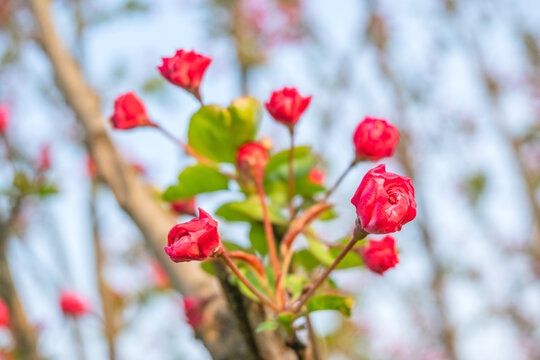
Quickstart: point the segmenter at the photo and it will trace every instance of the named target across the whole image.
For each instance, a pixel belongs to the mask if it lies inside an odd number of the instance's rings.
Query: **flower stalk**
[[[220,254],[224,260],[231,270],[246,287],[263,303],[269,307],[277,313],[280,313],[280,308],[275,304],[258,291],[247,279],[240,271],[236,265],[230,257],[224,247]]]
[[[357,242],[364,238],[368,234],[364,231],[357,231],[346,246],[338,256],[333,262],[314,283],[310,287],[308,291],[301,297],[297,304],[293,306],[292,311],[293,313],[297,313],[305,304],[314,293],[322,284],[326,280],[329,275],[339,264],[347,254],[354,246]]]
[[[294,138],[294,126],[289,126],[290,138],[290,145],[288,167],[288,205],[290,216],[291,222],[295,217],[296,215],[293,201],[295,193],[295,186],[294,163],[294,151],[295,147]]]

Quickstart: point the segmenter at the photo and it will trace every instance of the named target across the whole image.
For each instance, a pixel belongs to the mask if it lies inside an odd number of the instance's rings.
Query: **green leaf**
[[[308,180],[308,175],[304,175],[304,176],[297,178],[295,182],[295,193],[305,197],[311,197],[317,193],[323,192],[326,190],[324,186],[318,185]]]
[[[319,217],[320,222],[321,221],[327,221],[335,219],[338,215],[336,211],[334,209],[330,209],[326,211]]]
[[[347,316],[351,316],[351,310],[354,304],[354,299],[350,297],[346,297],[335,295],[318,295],[311,298],[306,304],[308,312],[312,312],[322,310],[336,310]]]
[[[142,91],[146,93],[156,93],[164,90],[165,88],[165,82],[161,76],[153,76],[145,81],[142,86]]]
[[[198,194],[228,189],[228,178],[217,170],[216,168],[200,164],[194,166],[188,167],[182,171],[178,178],[178,184],[169,187],[162,196],[165,201],[171,201],[179,199],[185,199],[190,198]]]
[[[285,284],[286,288],[292,293],[292,297],[294,298],[301,294],[303,287],[308,283],[308,279],[302,276],[294,274],[291,274],[286,277]]]
[[[260,333],[261,332],[270,330],[271,331],[276,330],[278,325],[277,321],[273,319],[268,319],[258,325],[256,329],[256,333]]]
[[[261,223],[253,222],[249,234],[249,239],[254,250],[263,256],[268,253],[268,245],[265,232],[264,227]]]
[[[289,149],[278,153],[272,156],[269,161],[266,168],[265,179],[269,181],[281,180],[286,181],[288,177]],[[312,168],[317,164],[317,157],[311,152],[311,148],[308,146],[295,147],[294,154],[294,166],[295,178],[307,175]]]
[[[487,183],[487,178],[485,174],[481,172],[473,174],[465,180],[464,187],[466,194],[470,202],[473,206],[477,206],[478,203],[485,191]]]
[[[203,261],[205,262],[201,262],[201,268],[207,273],[213,276],[215,276],[215,272],[213,262],[211,261]]]
[[[283,328],[290,334],[294,331],[292,325],[295,319],[295,315],[293,313],[285,312],[286,313],[282,313],[278,314],[278,321]]]
[[[58,193],[58,190],[55,184],[51,183],[46,183],[40,185],[37,190],[38,195],[42,197],[47,197]]]
[[[222,244],[224,245],[226,250],[230,252],[231,251],[242,251],[248,253],[249,253],[249,250],[233,242],[229,241],[222,240]]]
[[[320,265],[320,261],[315,257],[313,255],[308,249],[303,249],[294,253],[292,261],[296,264],[297,264],[303,267],[307,270],[310,271]]]
[[[330,266],[334,261],[338,257],[342,250],[341,248],[331,248],[327,245],[314,238],[308,237],[307,239],[309,248],[309,252],[321,263],[326,267]],[[363,262],[360,256],[355,252],[349,251],[346,255],[341,261],[335,269],[344,269],[354,267],[362,266]]]
[[[314,257],[320,262],[327,267],[331,265],[334,261],[334,257],[330,253],[328,246],[316,239],[311,237],[306,237],[309,246],[309,250]]]
[[[21,172],[17,172],[14,177],[13,180],[13,184],[21,193],[26,194],[31,193],[32,189],[32,185],[29,180],[25,173]]]
[[[254,139],[259,125],[262,114],[262,107],[258,100],[252,97],[247,96],[245,97],[237,98],[232,101],[229,107],[229,111],[232,119],[232,126],[231,130],[234,144],[237,148],[245,143]]]
[[[254,272],[251,268],[249,268],[243,264],[239,264],[238,267],[240,271],[253,286],[256,289],[260,292],[264,294],[266,292],[260,281],[258,276]],[[260,299],[254,295],[252,291],[242,282],[234,275],[234,282],[238,287],[243,294],[248,297],[257,302],[260,302]]]
[[[269,288],[272,289],[275,287],[275,281],[276,279],[274,271],[272,266],[269,265],[265,267],[265,269],[266,275],[268,280]]]
[[[188,130],[188,144],[194,148],[200,154],[218,162],[225,162],[234,163],[236,153],[231,130],[232,124],[232,119],[228,110],[218,105],[208,105],[200,108],[191,118]]]
[[[230,202],[222,205],[216,212],[217,215],[228,221],[243,221],[250,222],[254,220],[263,222],[262,208],[258,196],[252,196],[243,201],[237,202]],[[274,224],[282,225],[286,225],[288,221],[286,217],[281,212],[279,209],[269,204],[268,209],[270,221]]]
[[[363,266],[365,264],[364,263],[361,257],[357,253],[353,251],[349,251],[346,255],[341,261],[336,268],[337,269],[345,269],[355,267]],[[340,249],[335,248],[330,250],[332,257],[337,258],[340,253],[341,253],[341,249]]]
[[[222,107],[217,105],[209,105],[201,107],[191,118],[188,131],[188,144],[192,146],[196,151],[214,161],[234,163],[238,147],[249,141],[254,139],[262,113],[260,104],[255,98],[249,97],[242,97],[232,101],[228,109]]]

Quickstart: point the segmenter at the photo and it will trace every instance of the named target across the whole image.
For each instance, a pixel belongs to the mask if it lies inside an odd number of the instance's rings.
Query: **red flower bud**
[[[9,121],[9,109],[7,106],[0,104],[0,134],[5,134]]]
[[[195,207],[195,198],[190,198],[192,199],[178,200],[171,202],[171,207],[174,211],[180,215],[189,215],[196,216]]]
[[[66,316],[79,317],[86,314],[90,311],[90,304],[88,300],[77,293],[70,291],[65,291],[61,293],[60,300],[60,305],[63,312]]]
[[[400,176],[394,173],[386,172],[384,163],[367,172],[350,202],[356,207],[357,214],[362,226],[366,232],[378,234],[390,233],[401,230],[401,226],[414,219],[416,215],[416,204],[414,196],[414,189],[410,178]]]
[[[316,168],[312,168],[314,169],[311,169],[308,175],[308,180],[312,183],[318,185],[322,185],[324,182],[326,174],[323,170]]]
[[[120,96],[115,100],[114,113],[110,119],[112,124],[115,129],[120,129],[125,130],[143,126],[156,126],[150,121],[143,103],[133,92],[129,92]]]
[[[396,266],[399,262],[398,255],[395,244],[395,240],[392,236],[388,235],[379,241],[370,240],[365,246],[361,254],[365,264],[372,271],[382,275],[387,270]]]
[[[301,96],[296,88],[290,88],[286,87],[281,90],[275,91],[271,94],[270,100],[265,105],[265,107],[275,120],[289,126],[294,126],[308,106],[311,100],[312,96],[304,97]]]
[[[178,50],[174,56],[162,59],[163,64],[157,68],[165,78],[170,82],[190,92],[200,99],[199,92],[199,87],[205,72],[213,59],[197,53],[193,51],[188,52],[182,49],[183,50]]]
[[[354,133],[353,140],[357,159],[360,159],[376,161],[382,158],[392,156],[399,141],[399,132],[396,127],[384,120],[370,117],[365,117],[363,121],[359,123]]]
[[[204,260],[213,255],[219,250],[221,244],[217,228],[217,222],[207,213],[203,210],[199,208],[199,219],[193,219],[188,222],[175,225],[170,231],[168,237],[168,246],[164,249],[173,262],[185,262],[195,260]]]
[[[203,308],[205,301],[197,297],[185,296],[183,299],[184,312],[186,317],[187,322],[191,327],[195,328],[202,323],[203,319]]]
[[[7,306],[3,300],[1,298],[0,301],[0,328],[9,326],[9,310]]]
[[[252,176],[258,180],[262,179],[264,172],[266,166],[269,160],[269,155],[267,149],[262,145],[258,143],[254,142],[250,142],[245,144],[240,147],[237,153],[237,165],[240,172]]]
[[[42,146],[40,152],[40,157],[39,157],[37,166],[39,171],[45,171],[51,168],[51,149],[50,144],[46,145]]]

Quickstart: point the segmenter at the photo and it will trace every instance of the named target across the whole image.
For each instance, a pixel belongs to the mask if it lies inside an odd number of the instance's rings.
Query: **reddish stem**
[[[268,306],[272,309],[277,313],[281,310],[273,303],[258,291],[245,277],[234,263],[225,250],[223,250],[221,254],[227,264],[233,272],[238,278],[255,296],[261,300],[261,302]]]
[[[240,260],[250,265],[256,272],[262,276],[266,275],[265,274],[265,270],[264,267],[262,263],[257,256],[243,252],[244,251],[230,251],[228,254],[230,258]]]
[[[255,176],[255,182],[258,194],[261,204],[263,215],[263,220],[264,226],[272,267],[274,271],[275,277],[277,279],[280,273],[279,267],[279,263],[272,225],[270,221],[262,180],[262,176]]]

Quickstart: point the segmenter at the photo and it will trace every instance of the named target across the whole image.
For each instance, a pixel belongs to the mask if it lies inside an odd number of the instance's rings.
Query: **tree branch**
[[[238,327],[238,319],[235,319],[227,307],[222,291],[215,286],[214,279],[202,271],[198,263],[173,264],[164,253],[163,248],[169,230],[175,223],[174,218],[163,210],[138,177],[133,169],[123,160],[106,132],[103,119],[100,112],[100,99],[87,83],[78,65],[59,39],[53,24],[49,7],[49,0],[29,0],[30,8],[35,19],[39,36],[39,42],[52,65],[57,84],[66,102],[72,109],[85,130],[91,155],[95,161],[100,175],[114,194],[119,204],[139,228],[147,243],[171,278],[172,286],[185,295],[208,297],[218,294],[204,309],[204,321],[196,330],[197,336],[202,340],[214,359],[253,359]],[[282,349],[281,341],[261,333],[256,335],[257,343],[260,349],[269,348]],[[284,350],[270,354],[263,354],[265,359],[291,359],[291,353]]]

